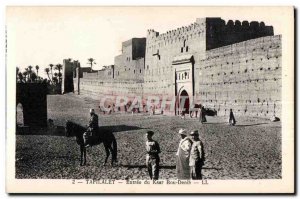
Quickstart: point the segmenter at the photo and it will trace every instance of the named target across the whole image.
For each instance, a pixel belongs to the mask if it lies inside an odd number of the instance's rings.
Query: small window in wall
[[[149,65],[147,65],[147,69],[149,69]]]
[[[185,79],[187,79],[187,72],[184,73]]]
[[[140,72],[141,74],[141,70],[140,68]]]
[[[134,69],[134,73],[135,75],[135,71]]]
[[[186,47],[186,51],[187,53],[189,49],[187,45]]]
[[[181,47],[181,53],[183,53],[183,47]]]

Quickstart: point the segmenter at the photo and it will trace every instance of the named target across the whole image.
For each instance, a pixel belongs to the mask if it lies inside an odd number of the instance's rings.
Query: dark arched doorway
[[[23,109],[23,105],[20,103],[18,103],[16,109],[16,122],[18,126],[24,126],[24,122]]]
[[[23,118],[23,124],[24,126],[35,127],[46,127],[47,125],[47,85],[43,83],[17,83],[16,96],[16,108],[18,109],[19,104],[23,105],[22,106]],[[15,113],[18,114],[18,111]],[[15,116],[18,117],[18,115]]]
[[[180,106],[179,104],[180,108],[178,109],[184,111],[184,113],[189,113],[189,109],[190,103],[189,96],[186,90],[183,90],[180,95]]]

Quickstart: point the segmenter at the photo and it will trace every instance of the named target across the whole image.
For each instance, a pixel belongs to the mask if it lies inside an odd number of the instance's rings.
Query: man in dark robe
[[[229,125],[235,126],[234,125],[236,124],[236,122],[232,109],[230,109],[229,121]]]
[[[206,111],[204,107],[205,106],[201,106],[200,111],[200,115],[199,119],[201,123],[207,122],[206,117]]]
[[[85,147],[89,147],[91,146],[91,142],[90,141],[94,138],[98,136],[99,127],[98,124],[98,115],[96,114],[94,109],[90,109],[90,118],[87,130],[83,135],[83,136]]]

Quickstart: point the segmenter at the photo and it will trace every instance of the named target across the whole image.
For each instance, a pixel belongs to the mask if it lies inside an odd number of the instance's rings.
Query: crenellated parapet
[[[264,22],[252,21],[253,22],[235,20],[237,21],[229,20],[226,22],[220,18],[206,18],[206,49],[208,50],[240,42],[261,37],[268,36],[274,36],[273,26],[266,26]]]
[[[204,26],[196,22],[189,25],[180,27],[179,28],[168,31],[166,33],[158,34],[160,33],[152,29],[147,30],[147,44],[149,44],[157,42],[165,42],[166,45],[171,42],[178,42],[185,38],[200,36],[202,32],[203,34],[204,32]]]
[[[195,22],[189,25],[180,27],[166,32],[161,34],[153,29],[147,29],[147,45],[149,46],[157,44],[164,45],[172,44],[177,42],[181,42],[185,39],[188,39],[198,37],[205,37],[207,50],[235,43],[266,36],[270,36],[274,35],[273,26],[266,26],[264,22],[260,22],[254,21],[250,22],[248,21],[230,20],[226,21],[220,18],[198,18]]]

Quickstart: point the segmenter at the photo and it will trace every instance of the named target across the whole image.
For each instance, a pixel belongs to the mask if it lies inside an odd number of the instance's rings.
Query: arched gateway
[[[174,66],[175,78],[175,95],[177,100],[176,101],[176,108],[175,114],[180,114],[182,110],[185,113],[189,113],[190,108],[190,104],[192,104],[195,93],[195,89],[194,68],[194,59],[192,55],[184,54],[186,55],[181,55],[174,57],[172,64]]]
[[[183,90],[180,94],[180,101],[179,99],[180,105],[179,103],[180,109],[178,110],[180,110],[187,114],[188,112],[189,114],[190,105],[190,101],[189,96],[186,90]]]

